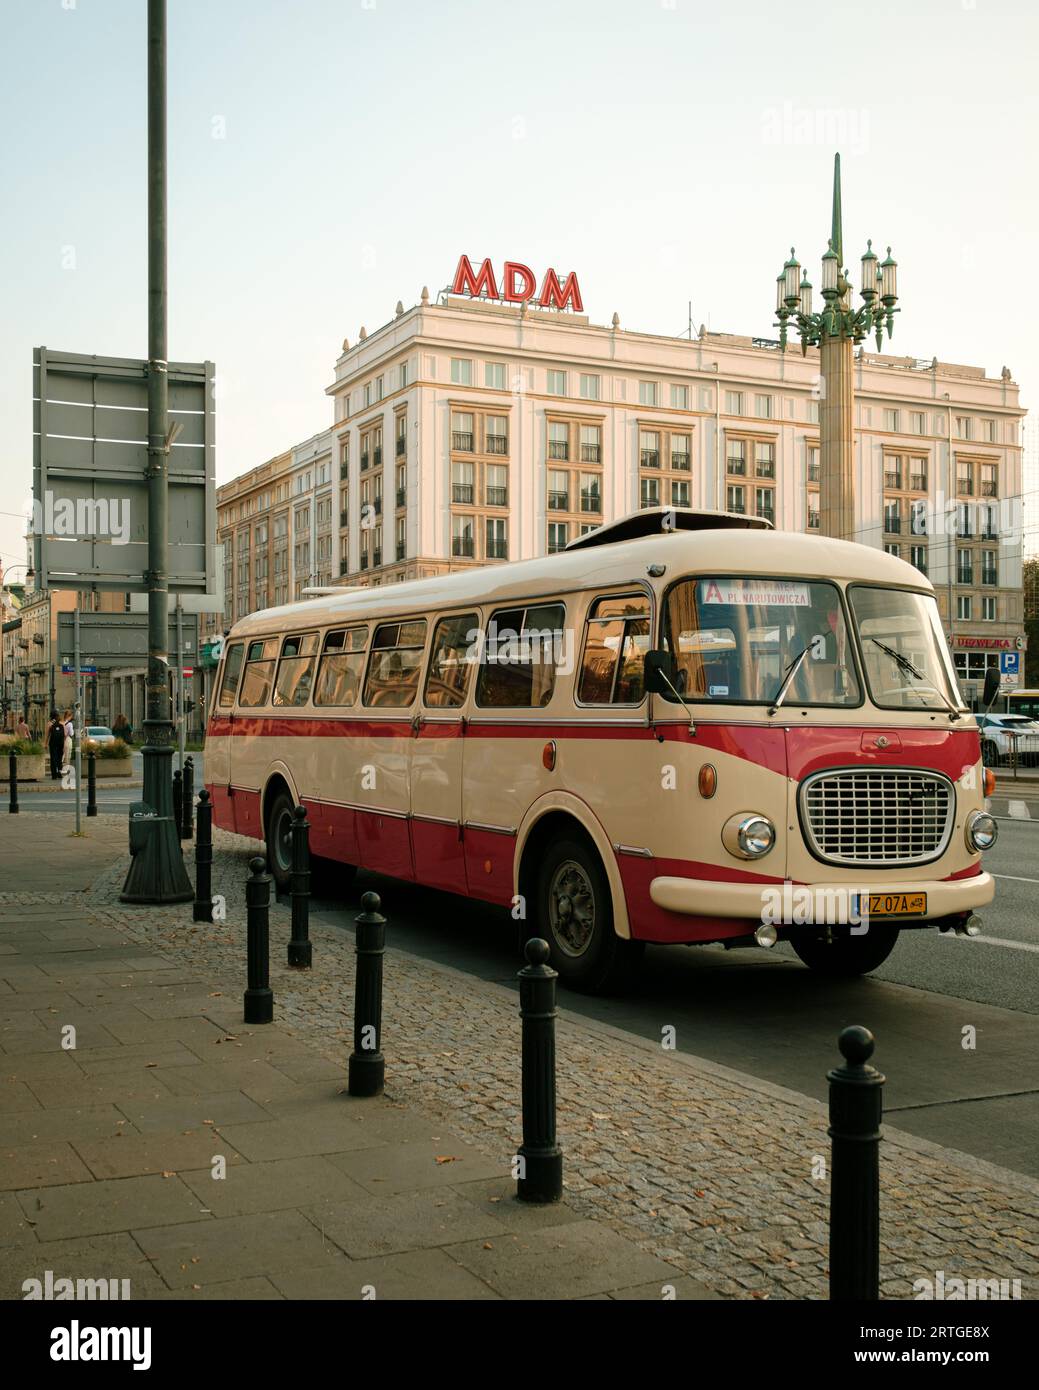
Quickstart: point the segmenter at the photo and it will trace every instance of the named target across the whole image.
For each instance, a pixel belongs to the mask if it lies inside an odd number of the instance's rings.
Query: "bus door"
[[[231,782],[231,751],[234,728],[234,710],[245,645],[241,640],[226,646],[218,681],[214,687],[214,698],[208,714],[204,769],[206,784],[211,797],[216,824],[222,828],[233,829],[233,813],[229,793]]]
[[[464,849],[461,827],[463,758],[465,718],[462,712],[472,683],[480,619],[477,612],[441,618],[435,625],[420,711],[413,718],[411,756],[411,839],[416,878],[424,884],[461,894],[467,892]]]
[[[229,783],[233,789],[232,802],[235,832],[259,839],[264,839],[261,804],[262,784],[266,770],[270,740],[261,734],[264,717],[270,698],[281,640],[278,636],[250,640],[247,644],[244,668],[229,743],[230,752]]]

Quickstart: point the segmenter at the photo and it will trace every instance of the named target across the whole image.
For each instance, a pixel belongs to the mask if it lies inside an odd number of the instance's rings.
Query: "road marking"
[[[1023,800],[1011,800],[1008,804],[1008,810],[1011,818],[1020,819],[1031,819],[1030,813],[1026,804]]]
[[[996,879],[1005,879],[1015,881],[1030,883],[1039,883],[1039,879],[1027,877],[1003,874],[999,874],[993,873],[991,876]]]
[[[1039,952],[1039,944],[1013,941],[993,937],[982,934],[977,936],[964,939],[985,944],[992,944],[1003,947],[1031,952]],[[955,933],[941,933],[942,938],[951,940],[955,939]]]

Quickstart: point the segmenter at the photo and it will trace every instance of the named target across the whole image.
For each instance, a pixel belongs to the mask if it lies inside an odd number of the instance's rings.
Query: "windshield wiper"
[[[926,678],[905,655],[874,637],[869,637],[871,641],[894,660],[899,669],[914,678],[922,682],[935,692],[947,707],[953,720],[959,720],[961,714],[938,687],[928,682]]]
[[[786,669],[781,685],[768,711],[769,715],[775,715],[781,706],[788,690],[801,664],[808,652],[807,645],[791,662]]]

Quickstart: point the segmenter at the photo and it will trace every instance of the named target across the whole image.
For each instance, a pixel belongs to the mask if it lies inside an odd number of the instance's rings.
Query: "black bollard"
[[[173,801],[173,814],[174,824],[179,839],[181,830],[183,813],[182,803],[183,793],[182,773],[178,770],[173,773],[172,795]]]
[[[557,972],[547,965],[550,951],[547,941],[535,937],[526,943],[525,954],[528,964],[519,971],[522,1030],[522,1109],[523,1141],[518,1154],[517,1196],[524,1201],[545,1203],[559,1200],[562,1194],[562,1153],[556,1138],[555,1034]]]
[[[380,899],[375,892],[366,892],[361,899],[363,911],[356,919],[355,944],[356,966],[354,1034],[354,1050],[349,1060],[348,1077],[348,1093],[353,1096],[374,1096],[382,1093],[384,1088],[384,1059],[381,1049],[383,962],[386,918],[379,913]]]
[[[879,1148],[884,1076],[867,1062],[874,1050],[874,1037],[865,1027],[853,1026],[842,1030],[837,1043],[846,1063],[829,1072],[829,1131],[832,1141],[830,1184],[830,1300],[875,1301],[879,1299]]]
[[[312,944],[309,939],[309,906],[310,886],[309,827],[305,809],[301,804],[294,808],[291,832],[292,871],[291,880],[291,937],[288,944],[287,961],[289,966],[307,968],[312,966]]]
[[[17,755],[12,751],[9,755],[9,814],[20,814],[18,799],[17,780]]]
[[[199,802],[197,816],[197,836],[195,844],[196,888],[193,910],[193,921],[212,921],[212,886],[211,879],[213,855],[212,840],[212,807],[208,790],[203,788],[199,794]]]
[[[192,757],[188,756],[185,761],[182,788],[182,813],[183,817],[180,833],[180,838],[191,841],[193,833],[194,766]]]
[[[247,987],[244,997],[244,1022],[252,1024],[265,1024],[273,1021],[273,997],[269,982],[269,906],[271,877],[265,873],[265,860],[259,855],[250,860],[251,873],[246,885],[247,925]]]
[[[92,748],[88,753],[87,784],[88,788],[87,809],[85,814],[89,817],[96,817],[98,813],[96,795],[96,753]]]

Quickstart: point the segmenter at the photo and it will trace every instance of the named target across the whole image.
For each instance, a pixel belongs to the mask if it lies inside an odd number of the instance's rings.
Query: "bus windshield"
[[[787,705],[857,706],[862,701],[839,589],[831,582],[751,577],[698,577],[678,582],[670,591],[665,608],[663,642],[674,658],[676,691],[687,699],[726,703],[773,703],[788,673],[792,676],[784,697]]]
[[[878,707],[896,709],[947,709],[951,703],[957,710],[963,708],[934,597],[920,593],[853,584],[849,590],[849,599],[860,640],[870,695]]]

